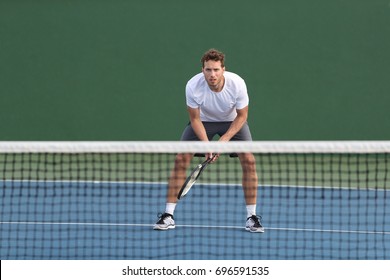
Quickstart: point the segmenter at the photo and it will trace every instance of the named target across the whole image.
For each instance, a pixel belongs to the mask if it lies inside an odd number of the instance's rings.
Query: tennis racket
[[[194,184],[199,177],[200,175],[210,162],[214,159],[216,155],[213,155],[213,156],[209,158],[202,163],[197,166],[191,173],[186,180],[180,190],[177,197],[179,200],[185,196]]]

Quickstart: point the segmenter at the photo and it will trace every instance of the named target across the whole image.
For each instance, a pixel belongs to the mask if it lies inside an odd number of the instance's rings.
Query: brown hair
[[[204,53],[204,54],[201,59],[202,65],[202,67],[204,67],[204,63],[210,60],[216,61],[220,61],[221,62],[221,66],[224,67],[224,65],[225,55],[221,52],[215,49],[211,49]]]

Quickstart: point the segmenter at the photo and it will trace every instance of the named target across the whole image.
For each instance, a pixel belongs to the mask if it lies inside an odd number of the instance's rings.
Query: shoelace
[[[254,221],[254,225],[257,227],[260,227],[261,226],[261,222],[262,218],[260,215],[252,215],[250,218]]]
[[[172,218],[174,217],[170,214],[166,213],[158,213],[158,215],[157,215],[159,219],[159,222],[164,220],[166,217],[170,217]]]

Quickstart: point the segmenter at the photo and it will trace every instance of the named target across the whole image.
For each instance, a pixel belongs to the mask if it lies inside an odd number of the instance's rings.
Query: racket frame
[[[202,163],[197,165],[192,171],[182,186],[177,196],[178,201],[179,200],[185,196],[189,191],[195,183],[201,174],[210,162],[214,159],[216,155],[213,155],[213,156],[209,158]]]

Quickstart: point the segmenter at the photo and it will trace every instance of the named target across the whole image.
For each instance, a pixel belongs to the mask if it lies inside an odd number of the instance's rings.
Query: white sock
[[[166,203],[166,208],[165,213],[167,213],[173,215],[174,211],[175,211],[176,203]]]
[[[252,204],[254,205],[246,205],[247,212],[247,216],[248,218],[252,216],[252,215],[256,215],[256,204]]]

